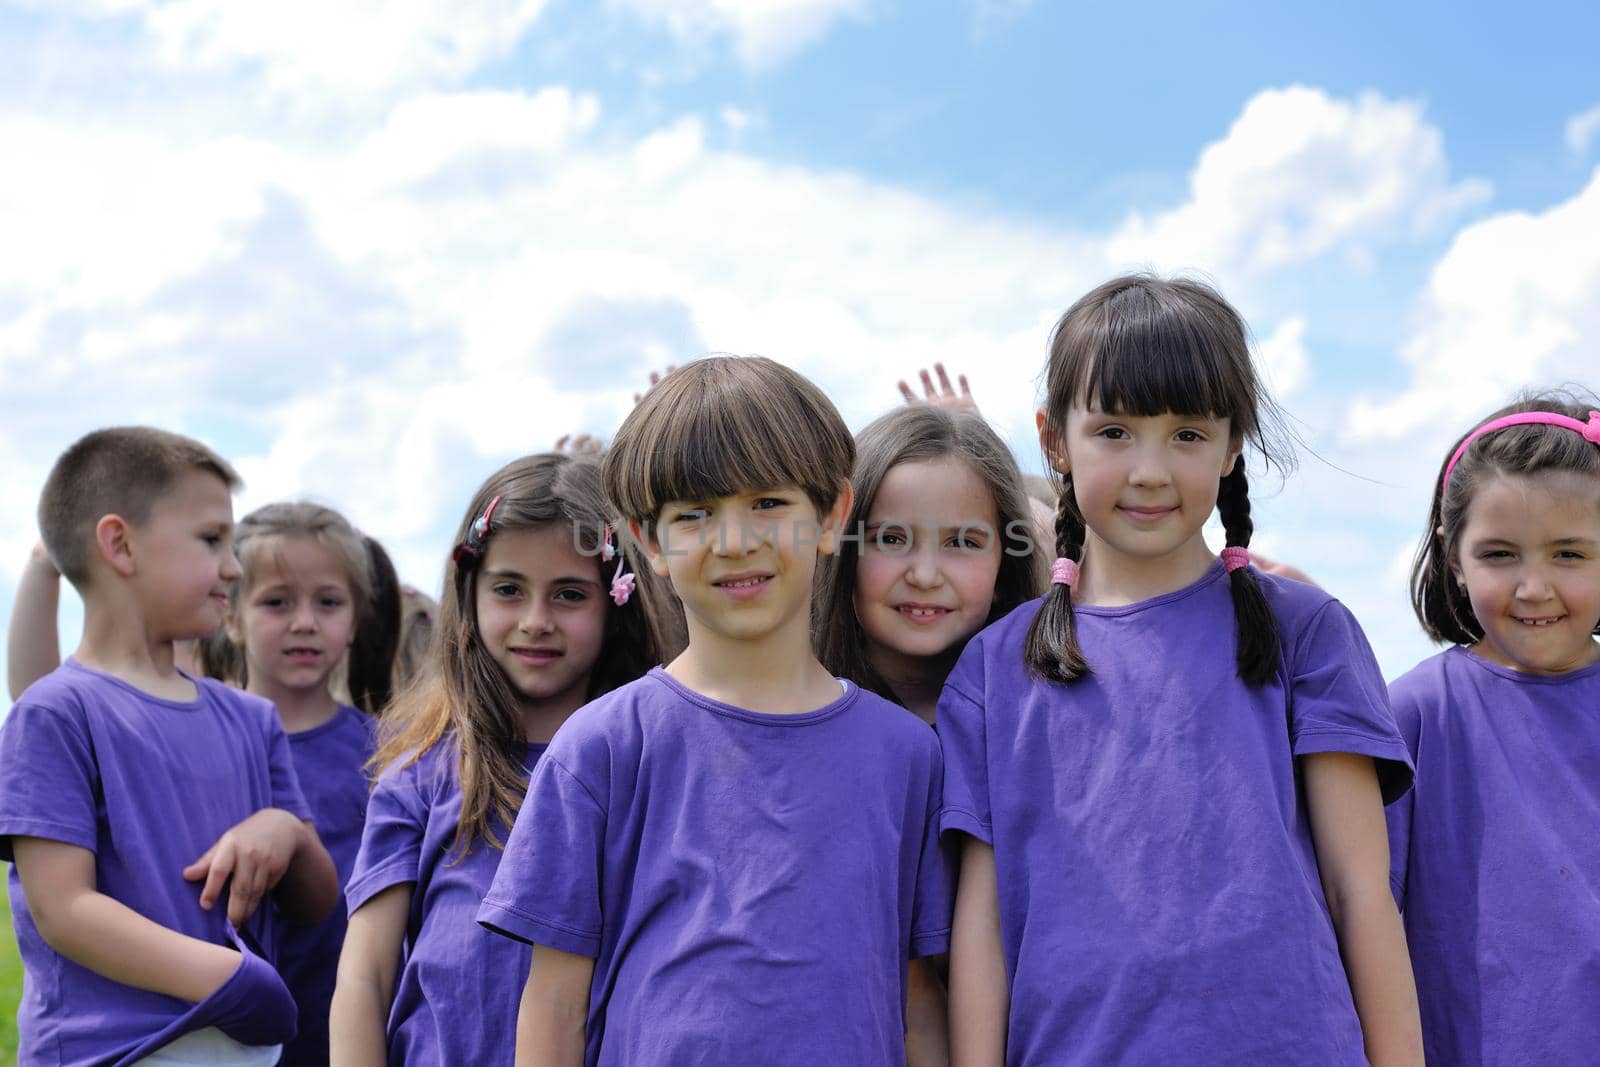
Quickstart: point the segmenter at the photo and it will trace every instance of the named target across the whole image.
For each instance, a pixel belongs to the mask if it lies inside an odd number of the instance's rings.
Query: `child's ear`
[[[230,642],[242,649],[244,645],[244,636],[243,629],[240,623],[239,614],[231,602],[224,610],[223,629]],[[353,632],[349,644],[353,644],[354,637]]]
[[[94,544],[100,558],[118,574],[124,577],[131,577],[137,569],[133,556],[131,540],[132,526],[123,518],[115,513],[101,517],[94,529]]]
[[[819,554],[832,555],[839,549],[841,531],[850,513],[854,498],[853,489],[849,481],[845,480],[841,485],[829,510],[823,518],[818,543]]]
[[[627,523],[629,535],[645,554],[653,573],[664,579],[670,578],[667,566],[667,552],[651,531],[650,524],[643,524],[630,519]]]
[[[1057,428],[1052,425],[1044,408],[1036,410],[1036,421],[1041,447],[1050,467],[1058,473],[1065,475],[1070,473],[1070,460]]]
[[[1225,478],[1232,474],[1236,466],[1241,460],[1244,444],[1243,437],[1234,434],[1230,439],[1229,446],[1220,477]]]

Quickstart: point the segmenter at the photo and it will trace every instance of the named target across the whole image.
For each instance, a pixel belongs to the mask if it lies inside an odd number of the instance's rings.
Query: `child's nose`
[[[1129,483],[1144,486],[1166,484],[1171,478],[1166,464],[1155,451],[1142,449],[1135,452],[1132,466],[1129,472]]]
[[[920,588],[929,588],[940,584],[943,575],[938,565],[936,547],[925,544],[919,544],[911,550],[907,560],[906,578],[909,583]]]
[[[1519,572],[1515,594],[1516,598],[1525,602],[1535,602],[1548,599],[1552,591],[1552,585],[1543,569],[1539,567],[1525,567]]]
[[[549,605],[536,599],[519,620],[519,628],[524,632],[531,634],[547,633],[554,629],[553,619]]]

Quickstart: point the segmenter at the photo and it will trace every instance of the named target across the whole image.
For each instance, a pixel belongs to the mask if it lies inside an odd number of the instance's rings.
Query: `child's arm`
[[[387,1062],[386,1022],[392,1007],[397,976],[415,883],[406,881],[383,890],[362,905],[351,915],[339,961],[329,1024],[330,1051],[332,1067],[383,1067]]]
[[[8,632],[8,685],[13,702],[32,683],[55,669],[61,663],[57,628],[60,576],[41,543],[36,543],[17,585]]]
[[[1389,885],[1390,859],[1381,794],[1373,760],[1367,756],[1328,752],[1303,756],[1306,797],[1322,883],[1362,1027],[1367,1055],[1374,1067],[1424,1063],[1418,1002],[1403,929]]]
[[[112,981],[198,1004],[226,983],[240,963],[239,953],[166,928],[97,890],[94,852],[79,846],[47,839],[19,836],[12,838],[13,857],[31,917],[42,938],[56,953]]]
[[[906,1051],[906,1067],[948,1067],[950,1062],[949,1025],[946,993],[933,970],[931,958],[912,959],[908,967]]]
[[[996,871],[993,848],[969,836],[964,841],[951,938],[951,962],[949,1002],[951,1063],[959,1067],[996,1067],[1004,1063],[1009,1009],[1009,985],[1003,952]]]
[[[311,824],[282,809],[265,808],[234,826],[182,873],[188,881],[204,881],[200,902],[207,910],[215,904],[230,877],[228,919],[239,927],[253,915],[263,896],[270,890],[289,921],[311,925],[324,920],[339,900],[339,883],[335,866]]]
[[[521,999],[518,1018],[515,1061],[516,1067],[576,1067],[584,1062],[586,1024],[595,959],[535,944],[528,978]]]

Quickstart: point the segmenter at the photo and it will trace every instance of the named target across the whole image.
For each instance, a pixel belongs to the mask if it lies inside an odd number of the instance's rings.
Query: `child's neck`
[[[284,732],[291,734],[312,730],[332,720],[338,712],[338,704],[325,684],[307,689],[288,689],[251,676],[246,691],[270,699],[276,707]]]
[[[1181,589],[1199,580],[1213,564],[1216,558],[1198,533],[1166,555],[1155,557],[1129,556],[1097,537],[1091,528],[1086,535],[1081,576],[1073,595],[1075,603],[1104,607],[1126,606]]]
[[[888,686],[896,701],[929,724],[935,723],[938,697],[959,653],[936,656],[910,656],[872,642],[868,652],[868,663]]]
[[[83,635],[72,657],[82,666],[113,676],[156,698],[184,702],[196,700],[198,691],[193,681],[179,673],[175,662],[173,640],[153,633],[142,615],[136,612],[98,604],[86,605]]]
[[[580,685],[570,691],[545,700],[523,702],[520,710],[527,742],[531,744],[543,744],[551,741],[559,727],[580,707],[586,702],[590,679],[586,676]]]
[[[689,640],[685,650],[665,668],[671,676],[693,691],[723,703],[766,714],[803,714],[827,706],[843,694],[840,683],[831,676],[816,657],[810,641],[808,615],[802,611],[795,621],[758,640],[732,640],[707,630],[691,616],[688,620]]]

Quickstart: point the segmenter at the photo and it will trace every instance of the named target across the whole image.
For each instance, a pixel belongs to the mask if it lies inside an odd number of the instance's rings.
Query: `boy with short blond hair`
[[[205,445],[166,431],[134,426],[95,431],[73,445],[58,459],[41,496],[39,519],[45,548],[84,601],[84,636],[72,658],[23,692],[0,730],[0,858],[12,861],[9,889],[26,980],[19,1016],[19,1065],[166,1063],[271,1064],[296,1025],[293,1000],[268,962],[275,947],[273,908],[257,908],[269,892],[279,911],[295,921],[319,921],[338,899],[337,874],[308,819],[284,736],[271,703],[175,669],[172,642],[206,636],[221,623],[228,583],[239,573],[231,546],[233,469]]]

